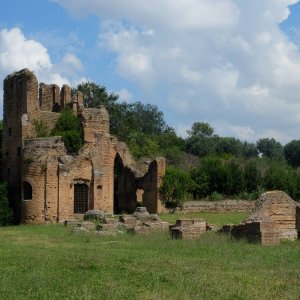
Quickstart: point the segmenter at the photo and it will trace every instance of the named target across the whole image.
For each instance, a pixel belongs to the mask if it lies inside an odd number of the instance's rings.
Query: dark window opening
[[[21,156],[21,147],[18,147],[17,150],[17,156]]]
[[[8,131],[8,135],[11,136],[12,134],[12,128],[9,128]]]
[[[9,152],[6,152],[6,157],[9,157]]]
[[[9,178],[10,174],[10,168],[8,168],[7,171],[7,175]]]
[[[27,183],[29,182],[24,181],[23,184],[23,199],[26,200],[32,200],[32,188],[31,184]]]
[[[85,184],[79,184],[79,183],[74,185],[74,213],[85,213],[88,209],[88,186]]]

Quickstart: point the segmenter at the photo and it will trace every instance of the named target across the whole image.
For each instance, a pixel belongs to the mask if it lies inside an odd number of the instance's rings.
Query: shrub
[[[218,201],[224,199],[224,197],[221,193],[215,192],[214,192],[210,195],[209,199],[212,201]]]
[[[12,210],[9,206],[9,204],[7,194],[7,187],[6,183],[0,183],[0,226],[5,226],[11,224],[13,220],[13,215]]]
[[[83,140],[83,132],[80,119],[77,116],[73,115],[70,109],[65,109],[65,110],[61,112],[60,116],[54,128],[51,133],[52,135],[56,135],[61,136],[63,140],[68,151],[68,152],[73,153],[78,153],[79,149],[83,146],[84,141]]]
[[[169,208],[180,207],[184,201],[188,198],[192,185],[192,181],[188,173],[174,167],[168,167],[165,174],[163,178],[162,185],[160,189],[160,192],[162,196],[164,204]]]
[[[34,120],[33,123],[35,134],[35,136],[39,138],[44,137],[48,137],[50,134],[49,130],[46,123],[42,120]]]

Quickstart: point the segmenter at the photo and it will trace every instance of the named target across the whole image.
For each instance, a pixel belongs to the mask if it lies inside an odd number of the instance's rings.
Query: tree
[[[227,181],[225,183],[223,186],[223,190],[222,192],[227,195],[234,195],[238,194],[243,191],[244,191],[245,186],[244,173],[240,165],[235,159],[231,159],[231,160],[225,163],[224,167],[226,171],[226,177],[223,179]]]
[[[162,196],[163,201],[166,207],[173,208],[181,206],[183,202],[188,199],[189,193],[190,189],[191,191],[192,182],[189,174],[181,170],[174,167],[168,167],[162,181],[162,184],[160,188],[160,192]]]
[[[88,108],[94,108],[99,107],[102,105],[106,107],[107,108],[111,107],[111,105],[115,104],[118,99],[118,95],[117,95],[113,93],[108,93],[106,87],[96,84],[97,83],[87,81],[87,82],[79,84],[76,88],[72,90],[72,93],[75,94],[79,91],[83,93],[84,97],[84,106]]]
[[[292,141],[285,145],[284,148],[284,154],[287,161],[292,167],[296,167],[300,166],[300,140],[292,140]]]
[[[194,199],[200,199],[208,195],[209,195],[209,191],[210,184],[209,180],[210,180],[209,176],[200,168],[196,168],[195,166],[190,172],[190,176],[193,182],[191,189],[193,196]]]
[[[243,144],[240,140],[233,137],[219,137],[216,147],[216,152],[219,154],[228,153],[226,154],[231,154],[235,156],[241,156],[243,152]]]
[[[138,159],[142,157],[153,157],[159,154],[160,152],[160,148],[157,140],[155,136],[149,135],[147,135],[141,132],[136,131],[131,133],[130,133],[127,138],[127,142],[133,156]]]
[[[289,194],[293,198],[297,198],[298,194],[298,181],[299,177],[294,169],[286,164],[278,161],[273,161],[270,166],[266,173],[264,178],[265,184],[267,190],[280,190],[284,191]]]
[[[6,183],[1,182],[0,185],[0,226],[4,226],[9,225],[12,223],[13,219],[13,215],[12,210],[9,206],[9,204],[7,196],[7,187]]]
[[[208,138],[213,136],[214,132],[214,130],[208,123],[204,122],[194,122],[191,128],[192,129],[187,131],[189,137],[195,137]]]
[[[214,135],[213,136],[214,130],[208,123],[202,122],[195,122],[192,126],[191,130],[188,130],[187,132],[189,136],[186,140],[186,151],[195,155],[200,156],[205,156],[209,154],[211,154],[215,152],[215,148],[218,140],[218,136]]]
[[[96,108],[102,105],[107,109],[110,119],[110,132],[121,140],[127,142],[129,133],[140,132],[149,135],[155,134],[156,135],[163,133],[167,128],[163,114],[156,105],[148,104],[144,104],[140,102],[128,103],[118,101],[118,95],[112,93],[108,93],[105,87],[92,82],[88,82],[77,85],[77,88],[73,89],[73,94],[80,90],[84,95],[84,107]]]
[[[261,186],[262,182],[262,178],[260,170],[258,168],[256,161],[249,161],[246,165],[244,171],[245,184],[247,192],[251,193],[252,192],[256,190]]]
[[[259,152],[263,154],[263,156],[266,156],[270,158],[282,160],[284,157],[283,146],[277,141],[273,138],[264,138],[258,140],[256,145]]]
[[[246,141],[244,141],[243,144],[242,156],[246,158],[255,157],[259,156],[258,155],[258,150],[255,144],[254,143],[250,143]]]
[[[164,116],[162,112],[158,108],[156,105],[148,104],[143,104],[138,101],[128,105],[126,117],[130,119],[130,126],[132,131],[138,131],[142,132],[146,134],[160,134],[164,132],[167,126],[164,120]]]

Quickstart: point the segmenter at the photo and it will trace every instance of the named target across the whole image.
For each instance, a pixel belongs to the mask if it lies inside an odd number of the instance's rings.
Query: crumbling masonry
[[[4,82],[3,137],[2,142],[3,164],[3,179],[8,182],[9,199],[14,211],[17,222],[28,223],[60,222],[82,216],[87,210],[95,209],[109,213],[134,212],[138,199],[152,213],[162,212],[162,206],[159,195],[159,189],[165,169],[165,161],[162,157],[138,166],[133,160],[126,145],[109,134],[109,116],[105,108],[89,109],[83,107],[83,95],[79,92],[75,97],[71,97],[71,89],[65,84],[61,89],[56,85],[39,84],[34,74],[26,68],[5,78]],[[34,126],[35,121],[43,121],[47,126],[49,130],[53,129],[59,117],[59,111],[69,106],[75,114],[81,117],[84,135],[84,145],[77,155],[68,155],[61,137],[36,138]]]
[[[289,197],[284,191],[270,191],[262,194],[256,202],[255,207],[251,215],[244,221],[241,224],[232,226],[228,225],[223,226],[223,232],[231,232],[232,235],[237,238],[245,237],[248,241],[255,241],[265,245],[270,245],[279,244],[280,241],[285,240],[296,240],[298,235],[298,230],[300,230],[300,212],[299,207],[296,202]]]

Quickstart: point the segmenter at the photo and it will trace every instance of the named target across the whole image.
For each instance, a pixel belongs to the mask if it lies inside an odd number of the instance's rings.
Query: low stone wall
[[[255,205],[255,201],[241,200],[222,200],[220,201],[189,201],[184,203],[183,205],[182,212],[198,212],[202,211],[223,212],[249,212],[253,210]]]

